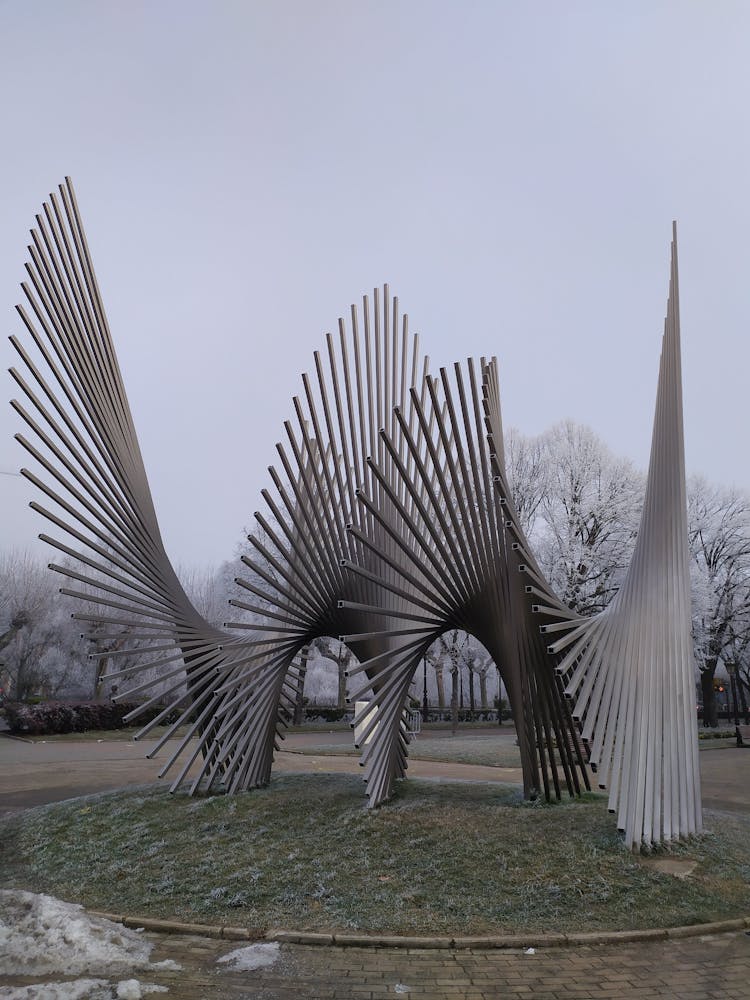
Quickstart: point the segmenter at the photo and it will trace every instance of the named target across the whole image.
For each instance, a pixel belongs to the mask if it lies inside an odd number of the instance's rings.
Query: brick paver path
[[[181,972],[154,971],[136,974],[142,983],[166,986],[170,992],[162,995],[183,1000],[268,1000],[376,1000],[398,996],[450,1000],[527,997],[537,1000],[582,1000],[588,998],[674,998],[678,1000],[747,1000],[750,996],[750,935],[740,932],[705,937],[612,946],[543,949],[529,955],[517,950],[410,950],[282,945],[274,966],[250,972],[231,972],[215,960],[243,944],[178,935],[148,935],[156,944],[151,960],[172,959],[184,967]],[[41,979],[0,978],[0,998],[5,985],[39,983]]]

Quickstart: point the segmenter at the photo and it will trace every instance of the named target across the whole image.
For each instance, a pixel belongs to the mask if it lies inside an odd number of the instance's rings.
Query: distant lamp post
[[[429,709],[428,705],[427,682],[427,664],[426,657],[423,657],[423,689],[422,712],[422,718],[423,724],[427,723]]]

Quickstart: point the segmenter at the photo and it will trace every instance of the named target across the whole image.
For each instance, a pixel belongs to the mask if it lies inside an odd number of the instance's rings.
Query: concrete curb
[[[109,920],[116,923],[120,923],[129,928],[161,933],[193,935],[217,939],[257,941],[267,939],[264,931],[237,927],[206,924],[190,923],[146,917],[136,917],[92,910],[87,912],[90,916]]]
[[[644,941],[675,939],[725,933],[750,928],[750,916],[721,921],[679,927],[605,932],[555,933],[529,933],[521,935],[471,936],[409,936],[314,932],[273,929],[264,932],[258,929],[190,923],[152,918],[120,915],[97,911],[88,911],[91,916],[107,919],[133,929],[140,928],[151,932],[193,935],[235,941],[266,941],[314,946],[361,947],[375,948],[480,950],[570,947],[608,944],[613,945]]]

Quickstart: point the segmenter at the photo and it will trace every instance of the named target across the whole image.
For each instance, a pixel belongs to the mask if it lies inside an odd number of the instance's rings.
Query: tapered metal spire
[[[574,715],[584,721],[583,735],[591,744],[591,762],[596,768],[601,787],[609,789],[609,804],[629,845],[635,848],[700,833],[702,824],[695,704],[682,402],[679,299],[676,224],[673,226],[669,291],[659,371],[651,451],[644,507],[633,557],[625,581],[609,606],[550,645],[551,651],[565,655],[558,669],[566,681],[566,692],[574,701]]]

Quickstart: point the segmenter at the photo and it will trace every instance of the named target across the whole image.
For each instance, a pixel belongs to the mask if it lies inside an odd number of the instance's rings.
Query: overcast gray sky
[[[679,224],[687,466],[719,483],[750,487],[747,439],[750,296],[747,244],[750,171],[750,6],[745,2],[439,2],[312,2],[0,0],[0,91],[3,95],[0,206],[0,300],[6,333],[19,331],[15,314],[29,228],[46,195],[67,173],[73,178],[117,347],[168,552],[176,562],[198,566],[228,559],[255,509],[295,394],[325,331],[372,287],[390,281],[435,367],[471,355],[499,355],[505,422],[531,435],[566,417],[590,425],[614,451],[646,467],[666,295],[671,220]],[[30,544],[41,526],[26,506],[23,481],[0,474],[1,547]],[[4,405],[0,414],[0,471],[14,471],[23,462],[12,437],[19,421]],[[14,361],[3,337],[3,369]],[[15,393],[5,375],[5,399]]]

